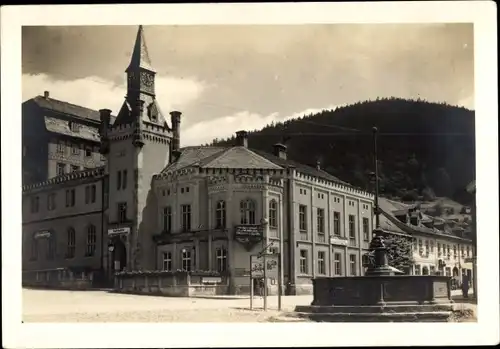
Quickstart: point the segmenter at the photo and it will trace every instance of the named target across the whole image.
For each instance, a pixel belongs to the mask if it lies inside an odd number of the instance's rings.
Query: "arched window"
[[[92,224],[88,226],[87,231],[87,239],[86,252],[86,256],[94,256],[96,249],[96,227]]]
[[[36,233],[33,233],[31,241],[31,260],[36,260],[38,257],[38,240],[36,237]]]
[[[277,228],[278,226],[278,218],[277,220],[278,212],[278,206],[276,200],[272,199],[269,203],[269,227],[272,228]]]
[[[226,208],[225,201],[221,200],[217,202],[216,207],[216,229],[226,228]]]
[[[47,251],[47,259],[49,260],[53,260],[55,256],[56,252],[56,238],[53,231],[51,234],[48,238],[47,241],[48,246]]]
[[[252,199],[247,199],[240,202],[240,223],[243,224],[256,224],[255,221],[255,203]]]
[[[425,265],[422,269],[422,275],[429,275],[429,268],[426,266]]]
[[[74,228],[70,227],[67,231],[67,253],[66,258],[73,258],[75,257],[76,243],[76,236]]]

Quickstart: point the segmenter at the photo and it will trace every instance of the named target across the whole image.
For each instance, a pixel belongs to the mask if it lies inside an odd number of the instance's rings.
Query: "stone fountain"
[[[420,276],[404,275],[398,270],[388,265],[387,249],[383,240],[384,231],[380,228],[379,217],[378,192],[377,139],[377,128],[373,127],[375,171],[375,212],[376,222],[370,247],[373,256],[372,261],[364,276],[356,277],[322,277],[313,279],[313,292],[314,298],[311,306],[297,306],[295,311],[299,316],[309,318],[316,321],[343,322],[446,322],[453,310],[453,302],[451,298],[451,278],[446,276],[430,275]]]

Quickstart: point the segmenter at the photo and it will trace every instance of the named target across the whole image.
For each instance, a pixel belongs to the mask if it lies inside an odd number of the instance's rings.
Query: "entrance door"
[[[112,258],[113,264],[113,270],[116,272],[123,270],[127,267],[127,252],[125,244],[121,238],[115,238],[113,241],[114,249]]]

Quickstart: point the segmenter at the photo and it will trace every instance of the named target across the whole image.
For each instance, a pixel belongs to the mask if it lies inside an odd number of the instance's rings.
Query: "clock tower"
[[[119,237],[113,235],[108,242],[116,247],[116,252],[108,257],[120,263],[120,268],[135,269],[152,269],[156,263],[153,255],[145,252],[154,250],[152,235],[156,230],[156,218],[158,211],[152,186],[153,176],[161,172],[170,161],[173,146],[178,145],[178,126],[180,122],[180,112],[172,121],[172,125],[168,125],[156,99],[155,82],[156,71],[152,66],[145,38],[143,26],[139,26],[134,45],[130,63],[125,71],[127,82],[127,94],[114,122],[111,124],[110,110],[105,109],[101,110],[101,118],[104,124],[101,128],[102,151],[106,158],[106,172],[109,183],[108,188],[107,231],[118,232]],[[116,265],[110,261],[111,266]]]
[[[127,97],[129,104],[133,105],[133,101],[138,98],[143,100],[154,99],[155,97],[155,76],[156,72],[152,67],[142,25],[140,25],[138,30],[130,63],[126,70],[127,78]]]

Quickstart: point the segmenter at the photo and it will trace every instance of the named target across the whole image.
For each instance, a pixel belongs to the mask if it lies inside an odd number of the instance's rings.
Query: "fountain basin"
[[[451,298],[451,277],[430,275],[426,276],[390,275],[388,276],[335,277],[317,278],[313,280],[313,291],[314,299],[310,306],[297,306],[295,311],[300,316],[309,318],[316,321],[367,322],[404,322],[425,321],[440,322],[447,321],[453,310],[453,302]]]

